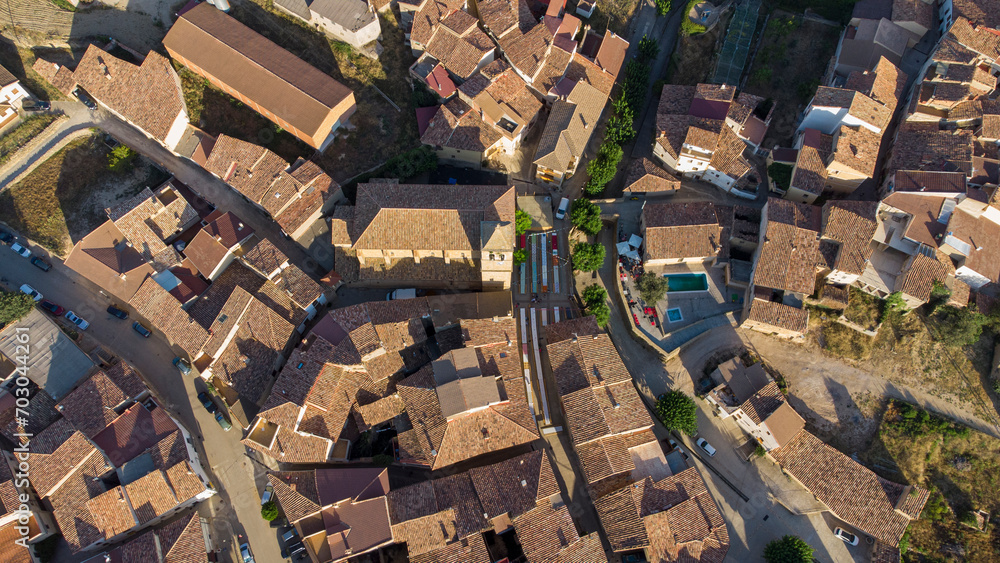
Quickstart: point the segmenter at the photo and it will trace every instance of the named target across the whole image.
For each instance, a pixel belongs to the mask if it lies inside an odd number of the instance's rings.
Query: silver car
[[[73,311],[70,311],[65,314],[65,318],[75,325],[81,330],[86,330],[91,325],[87,321],[83,319],[76,315]]]
[[[35,302],[39,302],[43,299],[43,295],[28,284],[24,284],[20,287],[20,291],[32,297]]]
[[[31,255],[31,251],[18,243],[13,243],[10,248],[14,251],[19,255],[25,258],[29,258]]]

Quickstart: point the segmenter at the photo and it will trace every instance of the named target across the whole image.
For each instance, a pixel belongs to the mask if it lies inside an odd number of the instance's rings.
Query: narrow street
[[[145,340],[131,328],[132,320],[120,320],[108,314],[105,309],[113,302],[104,295],[90,289],[88,283],[36,245],[29,245],[34,254],[44,256],[53,264],[51,271],[43,272],[6,248],[0,248],[5,253],[0,261],[0,274],[7,279],[6,289],[14,291],[22,284],[27,283],[43,294],[45,298],[74,311],[92,324],[84,334],[131,364],[139,371],[154,397],[197,438],[194,443],[197,448],[214,487],[219,494],[198,506],[198,511],[204,517],[213,517],[213,540],[226,550],[238,541],[231,534],[248,537],[258,562],[281,561],[276,532],[260,516],[260,493],[256,483],[266,469],[246,455],[246,448],[239,442],[241,431],[237,425],[230,431],[224,431],[201,405],[195,395],[206,388],[201,379],[194,376],[183,377],[171,363],[175,355],[168,344],[156,336]],[[78,560],[68,554],[59,554],[57,562]]]

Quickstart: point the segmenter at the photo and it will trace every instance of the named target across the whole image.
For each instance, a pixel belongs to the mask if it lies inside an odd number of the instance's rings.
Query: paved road
[[[214,529],[250,536],[250,543],[258,561],[281,561],[275,533],[259,515],[260,498],[255,479],[266,470],[246,455],[246,448],[239,442],[241,435],[238,425],[229,432],[223,431],[196,399],[196,394],[206,388],[199,378],[182,376],[172,365],[173,353],[168,344],[155,334],[152,338],[144,339],[132,330],[130,321],[123,321],[106,314],[106,306],[112,302],[96,291],[55,258],[47,258],[54,264],[51,271],[43,272],[5,248],[0,247],[0,274],[7,279],[8,288],[14,289],[27,282],[49,299],[76,312],[92,324],[84,335],[102,344],[137,368],[156,399],[197,438],[195,444],[212,481],[220,494],[199,506],[199,512],[204,516],[214,516]],[[30,249],[38,255],[48,256],[44,249],[31,244]],[[222,539],[223,546],[228,545],[230,539],[217,534],[212,539]]]

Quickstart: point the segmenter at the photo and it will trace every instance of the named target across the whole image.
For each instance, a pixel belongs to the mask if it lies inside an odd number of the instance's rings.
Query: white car
[[[31,251],[28,249],[22,246],[18,243],[13,243],[10,248],[15,252],[21,256],[28,259],[31,255]]]
[[[272,499],[273,495],[273,486],[269,484],[265,486],[264,492],[261,498],[261,504],[262,506],[266,504]]]
[[[859,537],[839,527],[834,530],[834,535],[851,546],[857,546],[859,542]]]
[[[20,291],[32,297],[35,302],[40,302],[43,298],[42,294],[27,284],[23,284],[20,288]]]
[[[65,318],[75,325],[81,330],[86,330],[90,326],[88,322],[81,318],[76,315],[73,311],[66,312]]]
[[[700,439],[695,443],[702,449],[710,456],[714,456],[716,453],[716,449],[712,446],[703,438]]]

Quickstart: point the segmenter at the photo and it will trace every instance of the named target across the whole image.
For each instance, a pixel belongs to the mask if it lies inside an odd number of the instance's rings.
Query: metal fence
[[[716,70],[712,81],[717,84],[727,84],[735,86],[739,84],[750,50],[756,28],[760,4],[760,0],[745,0],[736,5],[727,33],[724,44],[719,54]]]

